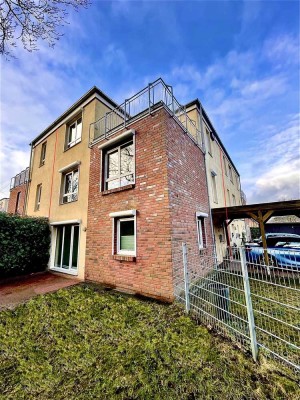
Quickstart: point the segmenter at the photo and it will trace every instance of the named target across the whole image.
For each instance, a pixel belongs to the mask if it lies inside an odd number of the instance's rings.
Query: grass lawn
[[[262,358],[257,366],[240,351],[233,348],[230,343],[209,333],[206,328],[199,326],[182,312],[178,305],[165,305],[111,292],[102,291],[86,285],[79,285],[47,295],[37,297],[11,311],[0,312],[0,399],[66,399],[175,399],[299,399],[300,391],[295,377],[281,366]]]

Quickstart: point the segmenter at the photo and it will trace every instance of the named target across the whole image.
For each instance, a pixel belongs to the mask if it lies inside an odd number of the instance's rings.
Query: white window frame
[[[136,214],[137,214],[136,210],[125,210],[123,211],[113,212],[108,215],[112,218],[112,255],[124,255],[135,256],[136,258],[137,252],[137,225]],[[119,220],[134,220],[134,252],[122,251],[120,251],[120,239]],[[115,250],[115,235],[117,235],[116,240],[117,244],[117,248]],[[117,232],[115,232],[115,227],[117,224]]]
[[[45,164],[46,154],[47,145],[47,141],[43,143],[42,144],[41,149],[40,162],[40,166],[43,166]]]
[[[36,193],[35,210],[35,211],[39,211],[40,207],[41,199],[42,188],[42,184],[38,184],[37,186]]]
[[[128,255],[135,256],[136,254],[136,231],[135,224],[136,226],[135,217],[125,217],[123,218],[118,218],[117,221],[117,254],[120,255]],[[125,222],[126,221],[133,221],[134,223],[134,249],[133,251],[121,250],[120,247],[121,242],[120,237],[120,228],[121,222]]]
[[[53,256],[50,268],[52,270],[68,274],[74,275],[78,275],[78,267],[80,251],[80,241],[81,231],[80,233],[81,220],[75,220],[70,223],[68,221],[60,222],[51,224],[55,230],[55,237],[53,249]],[[70,245],[69,262],[68,269],[62,267],[63,252],[64,244],[65,228],[67,225],[71,225],[71,234]],[[57,248],[58,228],[62,227],[63,231],[62,246],[61,253],[60,268],[55,265],[56,252]],[[73,249],[74,237],[74,226],[78,226],[79,231],[78,232],[78,239],[77,260],[77,264],[76,268],[72,268]]]
[[[218,204],[218,196],[217,189],[216,178],[217,174],[213,171],[211,171],[212,188],[213,195],[213,199],[214,203]]]
[[[207,148],[208,152],[212,157],[212,147],[210,135],[211,135],[210,130],[206,127],[205,126],[207,141]]]
[[[127,185],[121,185],[121,180],[122,178],[132,174],[133,176],[133,180],[130,184],[129,182],[128,185],[132,184],[135,184],[135,142],[134,137],[127,141],[119,143],[117,146],[107,151],[104,150],[104,160],[105,164],[104,169],[105,173],[103,182],[104,190],[111,190],[109,189],[108,188],[108,182],[113,181],[118,179],[119,180],[119,184],[120,185],[115,188],[120,188]],[[133,149],[133,165],[132,170],[129,174],[128,172],[121,174],[121,147],[125,146],[127,144],[131,143],[132,141]],[[108,157],[111,153],[115,152],[118,151],[118,175],[115,176],[111,178],[108,178]]]
[[[223,159],[224,169],[225,175],[228,176],[227,165],[226,159],[224,155],[223,154]]]
[[[232,168],[228,163],[229,171],[229,177],[232,183],[233,183],[233,175]]]
[[[62,183],[62,187],[61,204],[66,204],[71,203],[78,200],[79,190],[79,168],[77,167],[70,171],[64,173],[63,176]],[[72,192],[68,193],[65,193],[66,181],[68,175],[69,175],[72,174]],[[75,191],[73,191],[73,181],[74,173],[77,172],[78,172],[78,179],[77,192]],[[77,194],[77,198],[75,200],[65,201],[64,203],[64,198],[67,198],[68,200],[68,196],[71,196],[75,194]]]
[[[83,123],[82,116],[79,116],[74,122],[70,123],[67,127],[67,132],[66,143],[65,148],[66,150],[72,147],[78,143],[81,142],[82,135]],[[70,141],[70,135],[71,129],[75,124],[75,139],[72,141]],[[78,131],[79,119],[81,123],[81,129],[80,136],[78,136]]]
[[[232,205],[235,206],[236,206],[236,198],[234,194],[232,194]]]
[[[208,214],[200,212],[197,212],[196,215],[197,232],[198,244],[199,250],[202,250],[206,248],[207,246],[207,234],[206,229],[205,218],[208,218]],[[205,243],[204,244],[203,235],[203,231],[204,230],[205,239]],[[205,228],[202,231],[202,226],[203,224],[203,228]]]

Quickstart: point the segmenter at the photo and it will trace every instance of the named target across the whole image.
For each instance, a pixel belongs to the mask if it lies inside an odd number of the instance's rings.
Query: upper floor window
[[[40,208],[41,197],[42,189],[42,184],[38,184],[40,185],[37,185],[36,193],[35,210],[36,211],[38,211]]]
[[[235,206],[236,206],[236,199],[234,194],[232,194],[232,205]]]
[[[82,131],[82,119],[81,117],[76,120],[76,121],[69,125],[67,129],[66,144],[66,149],[67,149],[73,146],[81,141]]]
[[[134,148],[133,139],[112,149],[108,150],[104,153],[105,167],[104,165],[105,173],[104,186],[105,190],[117,188],[125,186],[129,184],[133,184],[135,180],[134,163]]]
[[[213,171],[211,171],[212,183],[212,187],[213,201],[216,203],[218,203],[217,189],[216,180],[216,176],[217,174]]]
[[[206,137],[207,141],[206,139],[207,145],[207,150],[210,154],[211,156],[212,154],[212,148],[211,143],[210,132],[208,128],[205,128],[206,132]]]
[[[226,160],[224,155],[223,157],[223,163],[224,167],[225,175],[228,176],[227,165]]]
[[[62,192],[62,203],[67,203],[75,201],[78,199],[78,190],[79,176],[79,172],[78,168],[75,169],[63,175]]]
[[[20,190],[17,194],[16,203],[15,210],[15,214],[18,214],[19,212],[19,206],[21,194]]]
[[[43,166],[45,164],[46,152],[47,142],[44,142],[42,145],[41,149],[40,162],[40,166]]]
[[[240,190],[240,186],[239,179],[238,175],[236,175],[236,179],[237,189]]]
[[[229,176],[231,181],[233,182],[233,176],[232,169],[230,165],[228,165],[229,169]]]

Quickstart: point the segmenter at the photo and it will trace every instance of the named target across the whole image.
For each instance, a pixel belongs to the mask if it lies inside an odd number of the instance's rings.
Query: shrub
[[[50,232],[48,220],[45,218],[22,217],[14,215],[5,214],[0,212],[0,279],[3,278],[45,270],[47,266],[49,258],[50,242]]]
[[[252,240],[254,239],[258,239],[261,236],[260,229],[259,227],[250,227],[250,229]]]

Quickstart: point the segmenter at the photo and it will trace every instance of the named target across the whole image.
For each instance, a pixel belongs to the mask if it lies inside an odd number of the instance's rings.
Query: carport
[[[212,209],[212,216],[214,225],[225,225],[227,245],[230,246],[227,228],[232,221],[236,219],[252,218],[254,220],[259,224],[264,251],[264,256],[266,264],[268,264],[267,243],[265,233],[265,224],[271,217],[278,216],[282,216],[295,215],[300,218],[300,200],[294,200],[288,201],[254,204],[219,208]]]

